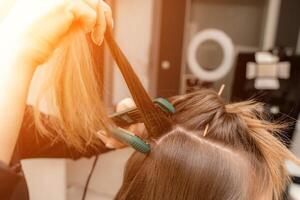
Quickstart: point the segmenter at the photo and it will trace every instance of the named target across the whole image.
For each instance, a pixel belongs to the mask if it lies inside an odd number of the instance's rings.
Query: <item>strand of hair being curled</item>
[[[63,139],[69,144],[80,150],[84,150],[86,146],[96,146],[100,142],[96,134],[101,128],[108,132],[113,125],[107,116],[101,100],[101,93],[99,83],[97,79],[93,60],[86,36],[80,27],[75,27],[70,30],[68,34],[61,42],[59,46],[46,64],[51,66],[49,67],[50,71],[47,78],[44,82],[34,110],[34,117],[36,126],[40,134],[55,137],[57,136]],[[123,75],[143,118],[149,133],[154,137],[161,133],[168,131],[172,124],[162,111],[156,108],[124,55],[115,42],[111,31],[111,27],[107,27],[105,38],[116,61]],[[50,118],[46,119],[42,118],[39,108],[43,99],[49,92],[53,98],[52,110],[56,112],[56,118]]]
[[[113,37],[111,27],[108,27],[105,34],[105,39],[108,45],[112,55],[117,63],[134,101],[143,119],[143,121],[147,129],[149,135],[153,138],[158,138],[162,134],[168,132],[171,128],[173,124],[171,120],[159,109],[156,108],[147,92],[146,91],[141,82],[137,76],[129,62],[121,50],[118,46]]]
[[[69,144],[83,151],[87,145],[92,146],[97,146],[100,142],[95,133],[101,129],[107,130],[111,123],[106,114],[103,104],[99,82],[96,76],[95,65],[86,35],[80,27],[73,27],[65,38],[61,41],[59,46],[47,62],[46,65],[50,65],[48,74],[41,88],[36,104],[34,112],[34,117],[36,126],[40,134],[52,137],[59,137],[63,139]],[[56,118],[47,118],[42,120],[39,108],[41,103],[50,92],[52,99],[51,110],[54,110]]]

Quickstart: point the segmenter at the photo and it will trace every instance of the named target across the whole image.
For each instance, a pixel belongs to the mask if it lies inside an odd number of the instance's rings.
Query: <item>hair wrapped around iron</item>
[[[130,64],[121,50],[116,43],[112,35],[111,27],[108,27],[105,34],[105,39],[115,60],[116,61],[129,89],[133,99],[136,105],[140,112],[149,135],[152,138],[158,138],[161,134],[165,133],[171,129],[172,123],[170,119],[159,109],[157,109],[143,86]]]

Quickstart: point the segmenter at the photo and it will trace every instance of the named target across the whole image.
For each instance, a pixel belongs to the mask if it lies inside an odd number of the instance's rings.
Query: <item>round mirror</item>
[[[198,46],[196,55],[199,65],[203,67],[206,70],[213,70],[220,66],[223,59],[224,54],[221,46],[216,42],[212,40],[207,40]]]

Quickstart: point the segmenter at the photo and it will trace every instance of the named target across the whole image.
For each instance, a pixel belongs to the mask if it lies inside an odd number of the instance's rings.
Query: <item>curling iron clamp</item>
[[[110,117],[114,122],[117,126],[122,127],[127,127],[133,124],[140,123],[144,122],[143,121],[143,120],[138,109],[135,107],[136,108],[132,108],[122,111],[111,114]],[[167,100],[163,98],[155,98],[153,102],[157,108],[161,110],[168,116],[170,116],[175,113],[175,109],[171,103]]]
[[[149,153],[151,149],[149,144],[139,137],[132,134],[125,130],[119,127],[125,127],[135,123],[143,122],[143,119],[138,108],[140,107],[137,104],[137,108],[130,109],[120,112],[111,115],[110,118],[114,121],[117,126],[110,128],[110,132],[115,138],[128,145],[132,147],[136,150],[142,153]],[[111,28],[108,26],[105,35],[105,39],[108,45],[112,55],[115,60],[120,68],[123,75],[124,75],[122,70],[126,69],[130,71],[136,80],[138,79],[127,59],[115,41],[112,35]],[[149,104],[151,108],[149,111],[152,112],[156,112],[157,108],[164,112],[165,116],[169,116],[175,113],[175,109],[172,104],[163,98],[158,98],[153,101],[153,105]],[[141,92],[148,97],[147,101],[151,104],[151,100],[144,89],[142,88]],[[160,122],[167,124],[170,122],[163,117]],[[149,123],[145,123],[146,127],[149,126]],[[126,83],[129,81],[125,79]]]
[[[111,129],[111,133],[115,138],[124,143],[132,147],[136,150],[143,153],[149,153],[150,151],[150,146],[143,140],[139,137],[131,134],[131,133],[120,127],[127,127],[133,124],[140,123],[144,122],[143,121],[138,109],[136,108],[132,108],[119,112],[114,113],[110,115],[110,119],[112,119],[114,123],[118,126]],[[175,113],[175,109],[171,103],[167,100],[163,98],[158,98],[153,101],[157,108],[162,110],[166,115],[170,116]]]

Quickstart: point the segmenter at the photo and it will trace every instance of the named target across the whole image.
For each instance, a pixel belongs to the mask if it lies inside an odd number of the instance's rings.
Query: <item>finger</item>
[[[84,0],[92,9],[96,11],[99,4],[99,0]]]
[[[105,2],[102,0],[100,2],[105,14],[107,25],[111,28],[113,28],[113,20],[111,7]]]
[[[100,2],[97,6],[96,11],[97,9],[97,19],[96,24],[92,31],[92,39],[95,44],[100,45],[102,44],[104,38],[104,34],[106,30],[106,22],[104,10],[103,10]]]
[[[72,13],[74,15],[75,21],[79,22],[85,32],[91,32],[96,23],[97,19],[97,13],[89,4],[82,0],[74,0],[70,1],[69,9]]]

